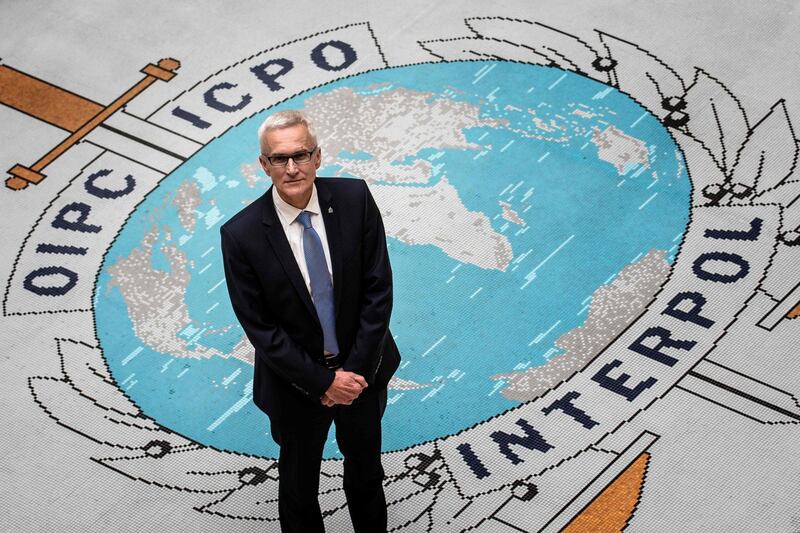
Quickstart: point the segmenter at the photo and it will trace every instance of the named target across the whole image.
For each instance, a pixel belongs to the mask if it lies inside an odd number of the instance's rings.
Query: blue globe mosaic
[[[662,124],[629,96],[585,77],[555,68],[494,61],[419,64],[370,72],[312,89],[246,120],[210,143],[160,183],[133,214],[106,255],[96,289],[96,328],[107,363],[119,387],[149,416],[170,429],[202,443],[222,449],[270,457],[278,456],[265,416],[252,403],[252,352],[228,302],[219,245],[219,226],[271,185],[257,164],[257,128],[276,109],[302,108],[313,116],[324,158],[318,176],[343,176],[366,180],[383,214],[396,285],[391,328],[404,359],[390,388],[384,423],[383,449],[396,450],[459,432],[540,394],[542,374],[530,373],[575,356],[566,336],[613,335],[599,318],[590,332],[586,322],[601,293],[626,273],[609,305],[645,305],[661,275],[668,271],[688,221],[691,188],[682,154]],[[324,457],[341,457],[331,434]]]

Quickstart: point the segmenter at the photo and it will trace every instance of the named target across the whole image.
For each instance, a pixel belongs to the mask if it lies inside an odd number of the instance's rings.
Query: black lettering
[[[266,85],[273,92],[283,89],[284,87],[275,80],[283,76],[293,69],[293,62],[284,58],[271,60],[259,65],[254,66],[250,69],[260,81]],[[267,70],[274,65],[278,65],[278,69],[270,73]]]
[[[622,365],[621,361],[616,359],[611,362],[603,366],[591,379],[599,384],[603,387],[624,397],[629,401],[633,401],[639,394],[656,383],[658,379],[651,377],[639,383],[633,388],[626,387],[624,383],[632,377],[624,372],[616,378],[609,377],[608,373],[615,368]]]
[[[246,106],[251,102],[252,98],[248,93],[241,96],[239,102],[234,105],[227,104],[217,99],[216,92],[220,90],[225,90],[237,87],[237,85],[226,82],[222,82],[213,86],[206,91],[203,96],[205,101],[208,106],[219,111],[226,112],[234,112],[240,110]]]
[[[574,419],[587,429],[590,429],[598,424],[598,422],[593,420],[585,412],[570,402],[579,397],[581,394],[575,391],[570,391],[561,398],[552,403],[551,405],[542,409],[542,411],[545,415],[549,415],[554,409],[559,409]]]
[[[704,236],[710,238],[724,240],[740,240],[753,241],[758,239],[762,228],[763,220],[759,218],[755,218],[751,221],[749,230],[718,230],[708,229],[704,231]]]
[[[84,233],[97,233],[103,230],[101,226],[85,223],[91,210],[90,206],[82,202],[74,202],[63,206],[59,212],[51,223],[52,227],[59,229],[63,229],[77,231]],[[68,220],[67,215],[71,213],[78,213],[77,220]]]
[[[340,71],[352,65],[357,60],[357,55],[354,49],[349,44],[336,40],[330,41],[318,44],[311,52],[311,60],[320,68],[329,71]],[[325,49],[331,47],[341,52],[342,58],[341,62],[336,65],[331,64],[325,54]]]
[[[48,243],[41,243],[37,245],[36,252],[39,253],[62,254],[75,255],[86,255],[88,249],[84,247],[80,247],[68,245],[56,245]]]
[[[703,280],[725,283],[732,283],[746,276],[749,272],[749,263],[739,255],[734,253],[720,252],[708,252],[699,256],[693,263],[692,269],[696,276]],[[721,261],[735,264],[738,268],[738,272],[731,274],[712,272],[705,269],[705,264],[709,261]]]
[[[661,327],[650,327],[628,347],[635,352],[671,367],[679,360],[660,351],[663,348],[674,348],[684,350],[690,350],[696,343],[696,341],[672,340],[670,331]],[[659,337],[658,343],[655,347],[651,348],[642,343],[643,341],[653,337]]]
[[[179,118],[187,121],[197,128],[202,129],[206,129],[210,127],[211,123],[207,122],[197,115],[183,109],[179,107],[175,107],[171,113],[175,116]]]
[[[475,454],[469,443],[462,443],[455,448],[457,449],[468,466],[478,479],[482,479],[489,476],[490,472],[486,468],[480,460]]]
[[[518,464],[524,461],[511,449],[511,445],[520,445],[531,450],[535,449],[544,452],[546,452],[554,447],[546,442],[539,432],[529,425],[525,419],[520,419],[515,423],[525,431],[525,436],[498,431],[493,432],[490,436],[499,446],[501,452],[514,464]]]
[[[711,319],[701,316],[700,312],[706,302],[706,300],[703,295],[697,292],[680,292],[667,303],[667,308],[661,313],[673,317],[685,322],[692,322],[705,328],[709,328],[715,323]],[[693,306],[687,310],[680,309],[679,307],[685,300],[691,300]]]
[[[125,187],[120,190],[109,189],[95,185],[95,181],[99,178],[110,174],[112,170],[106,169],[102,169],[89,176],[84,184],[84,186],[87,192],[99,198],[108,199],[115,199],[126,195],[133,191],[136,182],[130,174],[126,175],[124,179],[125,183]]]
[[[77,283],[78,279],[78,275],[74,272],[64,267],[58,266],[51,266],[37,269],[27,274],[23,282],[23,287],[27,290],[41,296],[62,296],[71,290]],[[47,286],[39,285],[35,283],[39,278],[51,276],[58,276],[60,275],[67,279],[62,285],[53,285]]]

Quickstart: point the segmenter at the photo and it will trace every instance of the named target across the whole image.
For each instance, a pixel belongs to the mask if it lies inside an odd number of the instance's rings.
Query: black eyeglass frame
[[[272,166],[287,166],[290,159],[296,164],[304,164],[310,162],[313,155],[319,147],[315,145],[310,151],[306,150],[287,155],[274,155],[270,156],[265,154],[261,154],[268,162]],[[285,158],[286,162],[275,162],[274,158]],[[296,160],[299,157],[303,159],[300,161]]]

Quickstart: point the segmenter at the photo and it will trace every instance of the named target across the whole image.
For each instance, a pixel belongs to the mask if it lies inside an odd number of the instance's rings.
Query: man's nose
[[[292,158],[289,158],[289,159],[286,166],[286,172],[289,174],[295,174],[298,170],[298,166],[297,166]]]

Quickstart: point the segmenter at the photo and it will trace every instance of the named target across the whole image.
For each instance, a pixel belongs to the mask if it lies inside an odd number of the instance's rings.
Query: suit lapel
[[[277,214],[272,198],[272,188],[270,188],[265,195],[262,221],[265,226],[267,239],[291,283],[315,321],[319,325],[317,313],[298,265]]]
[[[342,270],[343,266],[342,261],[341,250],[342,236],[340,222],[341,213],[336,208],[333,196],[326,182],[322,179],[316,179],[317,190],[320,208],[325,225],[331,261],[334,292],[334,302],[336,315],[338,316],[342,281]]]

